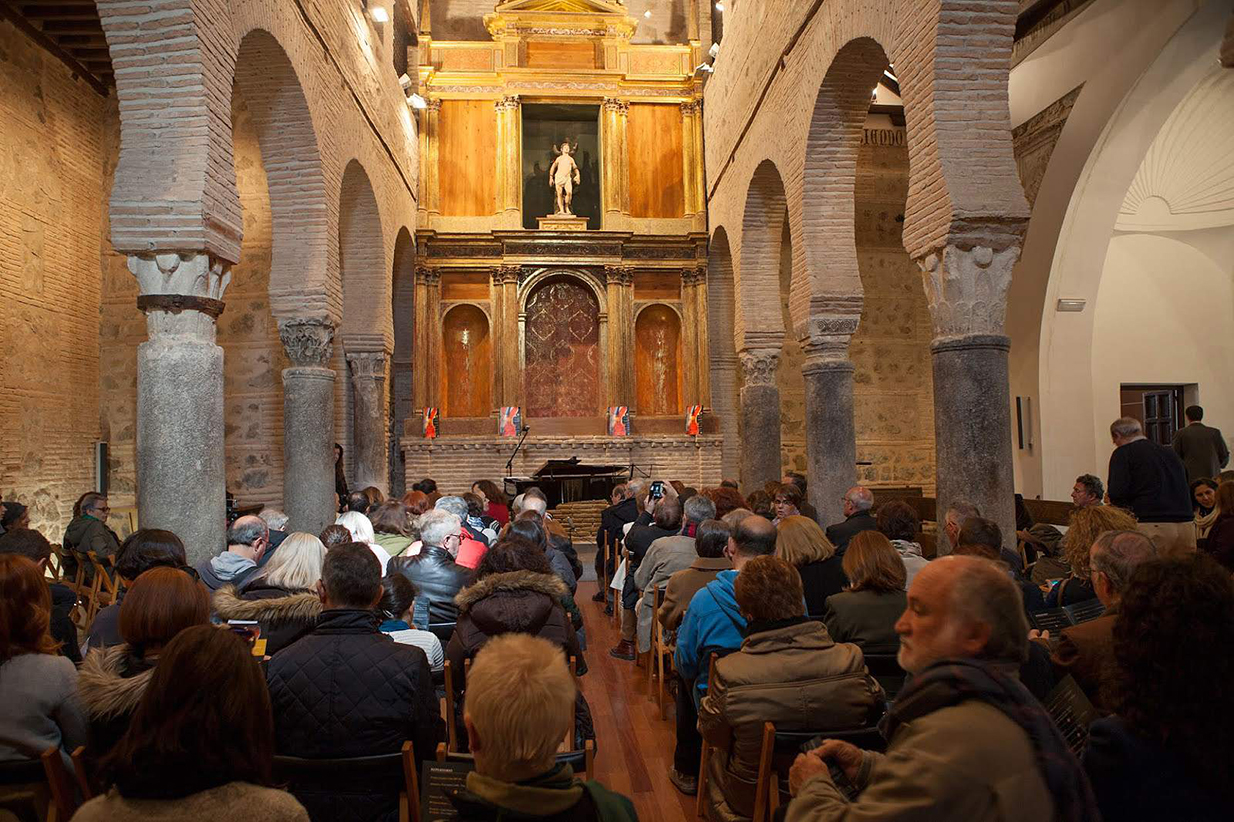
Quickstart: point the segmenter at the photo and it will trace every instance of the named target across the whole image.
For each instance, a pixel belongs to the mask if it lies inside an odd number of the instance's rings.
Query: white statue
[[[573,148],[568,140],[561,142],[560,147],[554,146],[554,152],[558,154],[549,170],[549,185],[554,189],[556,196],[556,206],[555,215],[573,215],[571,208],[574,186],[581,182],[581,173],[572,156]]]

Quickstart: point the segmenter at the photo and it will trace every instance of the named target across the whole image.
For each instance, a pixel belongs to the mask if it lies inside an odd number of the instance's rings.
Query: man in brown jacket
[[[908,592],[908,607],[896,626],[901,638],[900,663],[913,677],[890,711],[886,727],[889,743],[886,755],[862,750],[849,743],[830,739],[813,752],[799,756],[789,775],[794,798],[787,811],[786,822],[822,822],[826,820],[895,820],[901,822],[960,820],[967,822],[1042,822],[1059,819],[1097,821],[1096,804],[1086,777],[1047,714],[1015,677],[1015,671],[1027,654],[1027,624],[1018,587],[998,565],[977,557],[949,556],[930,563],[918,573]],[[859,793],[850,801],[836,786],[827,768],[833,763]]]
[[[1098,618],[1063,630],[1050,658],[1061,678],[1069,673],[1096,708],[1106,711],[1102,702],[1101,685],[1109,669],[1114,665],[1113,646],[1113,630],[1117,617],[1120,596],[1133,571],[1142,563],[1156,557],[1157,551],[1153,541],[1139,531],[1121,530],[1102,533],[1090,549],[1089,562],[1093,584],[1098,598],[1107,610]],[[1047,631],[1042,638],[1048,642],[1049,636]]]
[[[694,546],[697,556],[690,566],[673,574],[668,580],[663,601],[657,615],[658,620],[668,631],[675,631],[681,624],[688,606],[695,594],[713,580],[720,571],[732,569],[732,563],[724,554],[731,530],[724,522],[711,521],[709,528],[696,539]]]

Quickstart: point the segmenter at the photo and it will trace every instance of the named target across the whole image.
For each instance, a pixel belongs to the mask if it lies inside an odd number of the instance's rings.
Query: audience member
[[[853,644],[836,644],[821,623],[809,619],[804,611],[802,579],[791,563],[775,556],[760,556],[747,562],[735,582],[736,602],[748,626],[740,649],[716,662],[714,678],[699,707],[699,730],[704,738],[728,753],[709,758],[708,801],[712,819],[734,822],[753,818],[764,722],[773,722],[777,731],[849,729],[871,725],[882,714],[883,691],[867,672],[861,650]],[[801,519],[817,527],[815,521],[799,516],[788,519]]]
[[[770,521],[775,519],[776,517],[772,495],[762,490],[758,490],[746,496],[749,509],[756,515],[760,516]]]
[[[216,820],[242,818],[250,822],[309,822],[304,809],[289,793],[272,788],[273,733],[269,695],[247,644],[234,634],[204,624],[184,629],[164,648],[126,732],[103,764],[103,780],[116,788],[85,803],[73,818],[77,822],[164,822],[171,819]]]
[[[877,523],[871,512],[874,502],[873,494],[865,487],[859,485],[848,488],[842,500],[844,521],[829,526],[825,533],[827,538],[836,548],[836,553],[842,556],[845,552],[852,537],[863,531],[877,529]]]
[[[498,527],[505,525],[510,520],[507,496],[496,483],[490,480],[479,480],[472,484],[471,491],[481,497],[484,504],[484,513],[497,522]]]
[[[1185,409],[1184,414],[1187,424],[1175,433],[1172,439],[1172,449],[1183,462],[1188,481],[1194,481],[1198,479],[1214,477],[1229,464],[1230,452],[1220,430],[1203,424],[1204,412],[1202,406],[1192,405]]]
[[[946,539],[938,540],[937,556],[944,556],[954,551],[955,547],[959,545],[960,532],[964,524],[969,518],[982,516],[977,506],[965,500],[958,499],[953,501],[945,514],[943,532]]]
[[[554,558],[558,554],[564,557],[574,575],[576,581],[582,580],[584,569],[577,552],[570,537],[555,532],[549,531],[546,533],[547,541],[546,552],[555,568],[558,561]]]
[[[1035,522],[1030,512],[1022,494],[1016,493],[1014,497],[1015,529],[1017,532],[1026,531],[1033,526]],[[1028,562],[1032,562],[1034,558],[1030,557]]]
[[[334,451],[335,493],[337,494],[340,503],[346,501],[349,495],[349,490],[345,475],[345,469],[344,450],[341,444],[335,442]]]
[[[527,540],[517,536],[505,536],[487,553],[476,570],[476,581],[460,591],[456,599],[459,610],[458,623],[447,645],[446,653],[454,670],[460,672],[454,681],[457,690],[462,691],[465,661],[472,658],[492,637],[509,633],[523,633],[544,638],[563,650],[563,659],[574,655],[581,667],[583,663],[575,632],[559,600],[566,592],[564,584],[554,573],[543,553]]]
[[[373,511],[378,507],[385,502],[385,496],[383,492],[375,486],[370,485],[361,490],[367,499],[369,504],[366,514]]]
[[[449,800],[462,819],[491,821],[519,819],[549,819],[576,822],[634,822],[638,818],[630,801],[595,782],[583,782],[575,778],[570,765],[555,761],[558,748],[574,720],[576,686],[557,647],[550,642],[517,633],[493,638],[477,655],[468,678],[464,722],[469,747],[475,759],[475,770],[467,774],[465,790],[449,794]]]
[[[886,755],[864,751],[847,742],[832,739],[797,759],[790,773],[790,787],[796,797],[787,810],[787,822],[848,819],[923,820],[955,819],[1024,822],[1063,819],[1097,822],[1099,818],[1089,784],[1051,718],[1013,674],[1027,656],[1027,624],[1017,587],[1002,569],[979,557],[944,557],[922,569],[908,588],[909,605],[896,627],[901,636],[900,663],[912,676],[890,710],[884,728],[889,743]],[[833,762],[860,793],[851,803],[836,787],[827,767]]]
[[[716,508],[716,518],[721,519],[731,511],[746,508],[746,501],[737,489],[724,486],[704,490],[703,494],[713,502]]]
[[[781,520],[777,528],[776,555],[796,568],[801,577],[808,615],[819,617],[823,615],[827,598],[844,590],[848,582],[842,567],[842,559],[817,522],[803,515],[794,515]]]
[[[87,757],[96,764],[112,750],[127,730],[163,649],[181,631],[196,625],[208,625],[210,621],[209,599],[204,585],[178,568],[155,567],[143,573],[132,583],[120,609],[119,632],[123,643],[91,651],[80,668],[78,681],[79,698],[88,722]]]
[[[712,519],[700,524],[694,541],[695,557],[688,568],[676,572],[669,579],[665,588],[664,600],[657,615],[658,620],[668,631],[676,631],[685,615],[686,608],[696,592],[713,580],[720,571],[732,569],[732,563],[725,554],[731,529],[723,521]]]
[[[1229,575],[1208,557],[1187,555],[1143,562],[1127,579],[1113,628],[1113,657],[1115,663],[1108,693],[1115,715],[1094,721],[1083,758],[1104,822],[1136,822],[1140,820],[1187,820],[1191,822],[1223,822],[1234,816],[1234,785],[1230,779],[1230,740],[1234,739],[1234,714],[1221,699],[1234,675],[1234,657],[1229,640],[1234,633],[1234,594]]]
[[[1072,501],[1076,508],[1083,508],[1102,505],[1105,494],[1104,486],[1101,479],[1091,474],[1083,474],[1076,478],[1071,494]]]
[[[923,555],[921,546],[916,540],[916,536],[920,531],[920,520],[912,507],[900,500],[892,500],[880,506],[876,519],[879,531],[887,537],[901,558],[906,570],[906,590],[911,585],[914,575],[928,564]]]
[[[272,656],[312,631],[321,613],[321,603],[317,590],[327,552],[320,540],[309,533],[291,533],[266,567],[253,576],[238,590],[232,586],[225,586],[214,593],[212,600],[213,612],[222,620],[258,621],[262,637],[266,639],[266,654]]]
[[[382,599],[380,564],[366,545],[354,544],[338,547],[327,554],[319,587],[323,610],[315,630],[269,660],[267,678],[274,713],[276,749],[281,754],[309,758],[369,756],[397,752],[405,741],[412,741],[418,759],[428,758],[443,735],[427,656],[419,648],[393,642],[379,631],[375,611]],[[381,818],[397,807],[397,786],[377,780],[359,779],[345,791],[334,785],[327,791],[301,787],[296,795],[316,820],[371,820]]]
[[[380,606],[382,621],[378,629],[396,642],[417,647],[425,653],[431,670],[435,675],[444,669],[444,652],[439,638],[431,632],[415,627],[411,616],[417,592],[415,587],[403,574],[393,573],[383,579],[383,594]]]
[[[1216,503],[1216,495],[1219,485],[1218,481],[1208,478],[1201,478],[1189,483],[1194,506],[1194,516],[1197,544],[1198,548],[1203,549],[1212,526],[1219,515],[1220,511]]]
[[[344,501],[344,513],[352,512],[367,515],[371,505],[370,497],[362,491],[356,491],[349,493]]]
[[[735,509],[724,515],[720,518],[733,529],[744,519],[751,516],[755,516],[754,512],[746,508]]]
[[[818,512],[809,501],[807,476],[799,472],[789,471],[784,474],[781,481],[782,485],[792,485],[800,492],[801,500],[798,506],[799,513],[818,523]]]
[[[420,525],[423,547],[417,555],[410,557],[399,557],[390,562],[388,573],[400,573],[415,585],[419,593],[417,610],[426,609],[429,624],[455,623],[459,611],[453,599],[470,580],[471,570],[456,564],[455,559],[462,539],[461,524],[458,517],[447,511],[435,509],[423,514]]]
[[[28,508],[19,502],[13,501],[0,502],[0,534],[15,530],[21,530],[28,529],[30,520]]]
[[[1234,482],[1222,482],[1218,488],[1215,500],[1217,516],[1214,520],[1205,540],[1204,549],[1227,569],[1234,573]]]
[[[266,555],[266,562],[273,555],[274,549],[278,548],[289,533],[286,529],[289,521],[288,515],[282,511],[265,506],[258,514],[268,526],[270,545]]]
[[[254,574],[269,545],[267,524],[258,516],[244,516],[235,520],[229,528],[227,534],[228,547],[221,554],[199,564],[196,569],[201,580],[209,590],[214,591],[228,585],[239,588]]]
[[[610,497],[611,505],[602,512],[600,525],[596,534],[597,552],[594,565],[597,581],[604,577],[606,571],[602,567],[604,552],[600,547],[605,544],[609,545],[607,575],[611,578],[615,571],[616,565],[617,545],[624,537],[624,526],[637,520],[639,515],[638,496],[644,489],[645,484],[640,481],[633,481],[628,484],[620,484],[614,487]],[[603,602],[612,598],[608,591],[598,590],[592,601]]]
[[[676,696],[677,718],[677,739],[670,779],[677,788],[687,794],[696,793],[699,761],[701,757],[701,739],[697,731],[697,712],[699,701],[707,689],[710,652],[726,654],[740,647],[747,625],[735,598],[735,582],[742,568],[753,558],[774,554],[777,537],[775,526],[765,518],[751,515],[733,527],[725,551],[734,568],[717,572],[716,579],[699,589],[691,600],[678,632],[674,666],[680,681]]]
[[[48,748],[59,746],[66,755],[86,739],[86,725],[77,696],[78,673],[71,660],[58,654],[59,645],[50,634],[51,596],[40,565],[28,557],[13,553],[0,553],[0,680],[4,697],[0,699],[0,761],[37,759]]]
[[[371,520],[362,512],[351,510],[342,514],[336,519],[336,523],[346,528],[350,534],[353,542],[366,544],[380,562],[383,577],[387,571],[390,560],[390,554],[376,542],[376,537]]]
[[[1063,536],[1063,552],[1070,568],[1070,575],[1054,586],[1046,596],[1044,603],[1046,608],[1059,608],[1095,599],[1096,593],[1090,577],[1089,560],[1091,546],[1103,532],[1110,531],[1137,530],[1136,520],[1125,510],[1112,506],[1097,506],[1079,509],[1071,514],[1067,533]]]
[[[101,559],[107,556],[114,556],[119,548],[119,541],[116,535],[106,524],[110,510],[107,496],[94,492],[87,492],[80,497],[74,507],[74,517],[67,526],[62,541],[64,551],[63,566],[60,571],[64,580],[74,580],[80,563],[85,566],[84,581],[89,582],[93,580],[93,571],[85,556],[91,550]]]
[[[1020,588],[1027,613],[1034,613],[1045,608],[1043,594],[1037,584],[1022,579],[1023,564],[1019,556],[1003,547],[1001,531],[996,522],[980,517],[969,517],[958,535],[958,542],[953,553],[957,555],[978,556],[1000,564],[1007,569]]]
[[[390,557],[401,556],[412,544],[412,528],[409,511],[400,501],[392,500],[383,503],[372,512],[370,519],[374,533],[374,540]]]
[[[1105,707],[1103,686],[1113,667],[1113,630],[1119,614],[1119,603],[1128,581],[1138,566],[1155,558],[1157,549],[1148,537],[1137,531],[1105,531],[1091,546],[1089,562],[1092,579],[1098,600],[1105,606],[1105,613],[1097,618],[1062,630],[1050,657],[1060,677],[1070,674],[1095,706],[1100,709]]]
[[[463,500],[467,503],[468,513],[466,524],[484,533],[489,539],[490,544],[495,538],[502,525],[493,517],[486,513],[486,503],[484,497],[473,492],[467,492],[462,495]]]
[[[801,515],[800,507],[803,503],[804,498],[800,489],[795,484],[785,484],[777,487],[773,497],[773,503],[775,516],[772,523],[778,526],[781,521],[789,517]]]
[[[652,544],[662,538],[676,535],[681,528],[682,506],[677,496],[666,495],[656,501],[648,498],[647,505],[653,505],[653,521],[648,525],[635,524],[626,535],[625,544],[629,556],[621,599],[623,611],[620,643],[610,650],[610,656],[624,660],[633,660],[636,655],[636,636],[637,616],[635,610],[641,593],[637,584],[638,572]]]
[[[860,646],[865,654],[894,654],[899,648],[899,636],[895,629],[896,623],[907,607],[905,588],[906,569],[891,542],[881,532],[867,530],[854,535],[843,558],[842,567],[849,581],[846,591],[827,597],[824,621],[830,635],[837,642],[849,642]]]
[[[339,545],[352,543],[352,535],[345,527],[335,524],[331,524],[322,531],[319,538],[328,551]]]
[[[469,514],[468,503],[460,496],[442,496],[435,502],[435,509],[449,512],[459,518],[461,539],[455,562],[467,568],[475,568],[496,535],[495,531],[484,532],[469,525],[467,521]]]
[[[418,517],[432,509],[432,504],[429,500],[428,496],[421,491],[413,489],[405,493],[401,501],[406,506],[413,517]]]
[[[187,568],[186,552],[182,541],[171,531],[156,529],[139,529],[124,540],[116,556],[116,572],[124,584],[118,587],[116,601],[99,610],[90,626],[87,646],[92,649],[108,647],[123,642],[119,629],[120,608],[127,593],[134,581],[144,572],[156,567],[178,568],[196,574],[194,569]]]
[[[77,602],[77,595],[65,584],[52,582],[46,579],[50,600],[50,615],[49,630],[54,641],[59,644],[60,653],[78,665],[81,661],[81,653],[78,643],[77,629],[72,620],[71,613]],[[23,556],[37,564],[41,574],[46,571],[52,552],[50,543],[39,531],[28,529],[13,529],[0,536],[0,554],[6,554]]]
[[[1109,463],[1109,497],[1112,504],[1130,510],[1138,521],[1138,528],[1152,538],[1162,555],[1196,550],[1191,495],[1189,491],[1185,469],[1179,457],[1169,448],[1148,440],[1144,435],[1140,421],[1125,417],[1115,421],[1110,428],[1115,448]]]
[[[1031,581],[1039,585],[1045,584],[1049,580],[1057,580],[1069,574],[1069,566],[1062,556],[1062,548],[1063,534],[1056,526],[1040,523],[1035,525],[1022,535],[1025,540],[1033,543],[1037,553],[1037,560],[1033,565],[1031,573]]]
[[[637,609],[637,643],[639,653],[649,653],[651,645],[652,622],[655,617],[655,591],[665,589],[669,580],[675,573],[689,568],[697,558],[696,541],[702,522],[714,520],[716,511],[713,501],[701,495],[696,495],[686,499],[682,507],[682,527],[678,534],[657,539],[651,546],[635,573],[634,584],[641,593]]]
[[[542,518],[533,510],[527,510],[520,514],[505,532],[505,536],[516,536],[529,542],[545,555],[553,572],[564,582],[571,597],[577,588],[577,575],[566,554],[560,550],[552,547]]]
[[[726,487],[734,489],[739,489],[739,485],[737,481],[728,479],[723,479],[720,484],[720,487]]]

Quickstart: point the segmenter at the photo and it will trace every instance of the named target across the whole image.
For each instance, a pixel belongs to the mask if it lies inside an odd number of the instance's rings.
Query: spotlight
[[[385,7],[380,5],[374,5],[368,10],[373,21],[377,23],[385,23],[389,21],[389,14]]]
[[[427,101],[419,93],[413,93],[408,98],[408,103],[413,109],[420,110],[427,109],[428,105]]]
[[[410,88],[412,84],[412,80],[408,74],[405,73],[399,77],[399,81],[401,86],[405,91]]]
[[[716,11],[723,13],[725,9],[723,2],[716,2],[715,7]]]
[[[649,9],[644,12],[644,17],[648,19],[652,18],[652,14],[650,9]]]
[[[709,55],[713,60],[717,58],[720,50],[720,46],[719,43],[713,43],[708,52]]]
[[[714,69],[709,63],[701,63],[695,68],[693,73],[696,75],[701,74],[707,74],[714,73]]]

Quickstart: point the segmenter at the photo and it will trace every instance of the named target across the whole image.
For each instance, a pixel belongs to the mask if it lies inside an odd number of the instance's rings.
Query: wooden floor
[[[597,740],[596,780],[633,800],[641,822],[679,822],[694,818],[694,798],[679,793],[666,776],[672,765],[675,734],[672,706],[668,706],[667,719],[661,721],[657,703],[648,699],[645,669],[610,656],[608,652],[620,639],[609,618],[604,616],[600,604],[590,601],[597,588],[594,581],[579,582],[576,599],[584,616],[588,645],[586,655],[589,671],[580,681],[593,716]]]

